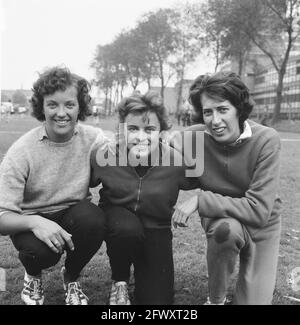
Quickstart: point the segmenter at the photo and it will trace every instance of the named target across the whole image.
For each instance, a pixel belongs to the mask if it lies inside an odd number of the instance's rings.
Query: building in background
[[[290,57],[283,82],[283,95],[281,107],[281,117],[291,119],[300,119],[300,55]],[[252,91],[252,95],[256,104],[255,108],[257,114],[261,114],[266,111],[270,116],[275,108],[276,94],[276,89],[278,81],[278,76],[277,72],[272,64],[268,64],[265,69],[254,75],[254,85]]]
[[[254,46],[252,48],[245,58],[241,76],[242,79],[248,87],[256,104],[253,113],[258,116],[267,113],[270,118],[275,106],[276,96],[276,89],[278,82],[278,74],[270,60],[261,50]],[[298,119],[300,118],[300,38],[294,45],[291,51],[283,83],[283,98],[281,108],[281,118]],[[274,42],[273,51],[273,55],[278,59],[281,50],[281,56],[285,45],[284,38],[280,43],[280,39]],[[238,65],[237,60],[233,59],[224,64],[221,68],[222,71],[238,71]]]

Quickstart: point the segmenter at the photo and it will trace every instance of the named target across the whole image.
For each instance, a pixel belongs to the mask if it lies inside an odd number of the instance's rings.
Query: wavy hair
[[[90,88],[90,84],[83,78],[77,75],[70,72],[67,68],[63,67],[53,67],[46,70],[40,74],[38,80],[34,83],[32,88],[33,94],[30,101],[32,108],[32,114],[36,119],[40,121],[44,121],[45,119],[43,104],[45,95],[50,95],[58,91],[65,91],[68,87],[73,86],[77,89],[77,98],[79,105],[79,112],[78,119],[82,121],[86,119],[86,117],[90,115],[90,106],[91,98],[89,94]]]
[[[228,100],[238,111],[240,131],[243,131],[245,121],[249,116],[252,111],[254,106],[254,102],[249,93],[249,90],[236,73],[230,72],[219,72],[211,75],[207,74],[198,76],[193,82],[189,90],[189,101],[192,105],[194,107],[195,113],[192,120],[197,123],[204,123],[203,114],[203,109],[201,101],[201,95],[204,94],[209,97],[218,101]]]
[[[160,125],[160,131],[164,131],[168,130],[172,127],[169,123],[168,118],[167,111],[160,96],[156,92],[150,91],[143,95],[138,93],[137,92],[130,96],[125,98],[120,102],[118,106],[119,122],[124,123],[127,115],[131,113],[134,114],[142,114],[146,113],[151,112],[155,113],[159,121]]]

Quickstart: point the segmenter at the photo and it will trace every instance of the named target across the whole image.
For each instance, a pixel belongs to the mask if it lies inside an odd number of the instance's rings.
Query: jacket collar
[[[236,141],[234,143],[230,144],[230,146],[234,146],[241,143],[245,140],[252,137],[252,131],[251,127],[247,121],[245,121],[244,124],[244,130],[240,135]],[[203,131],[211,136],[211,133],[206,129],[207,130]]]
[[[235,142],[233,145],[241,143],[244,140],[252,137],[252,130],[248,122],[246,120],[244,123],[244,130],[243,132]]]

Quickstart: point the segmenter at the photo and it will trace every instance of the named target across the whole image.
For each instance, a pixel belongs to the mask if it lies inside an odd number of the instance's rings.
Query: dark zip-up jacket
[[[178,196],[180,190],[190,190],[199,187],[198,178],[185,177],[185,172],[188,167],[183,162],[183,166],[174,166],[174,161],[175,155],[181,154],[166,144],[161,144],[161,151],[170,153],[170,166],[162,166],[161,159],[157,166],[149,167],[146,173],[141,178],[134,167],[130,166],[99,166],[96,159],[98,150],[107,150],[107,148],[96,148],[93,152],[91,158],[92,173],[91,180],[91,186],[96,186],[102,184],[100,191],[100,206],[121,206],[126,208],[140,217],[145,228],[167,228],[171,226],[171,219]]]

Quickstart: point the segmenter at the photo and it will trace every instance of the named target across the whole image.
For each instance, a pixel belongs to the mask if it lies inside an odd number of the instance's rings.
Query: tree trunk
[[[134,91],[135,91],[138,85],[138,83],[137,79],[134,81],[132,81],[132,87]]]
[[[136,80],[135,82],[133,77],[130,77],[130,82],[133,89],[134,90],[136,90],[138,83]]]
[[[110,90],[109,94],[110,92],[109,103],[109,115],[111,115],[112,111],[112,88],[111,86]]]
[[[152,89],[151,88],[151,84],[152,72],[152,63],[150,63],[149,69],[149,73],[147,74],[147,78],[148,90]]]
[[[163,64],[161,61],[161,59],[159,63],[160,68],[160,72],[161,88],[161,95],[163,103],[164,103],[164,87],[165,89],[164,80]]]
[[[108,88],[106,88],[105,91],[105,116],[107,112],[108,97]]]
[[[282,99],[283,81],[284,76],[285,72],[281,69],[280,70],[278,73],[278,84],[276,90],[276,101],[273,113],[273,117],[271,123],[273,125],[277,122],[278,122],[280,118],[280,114]]]
[[[183,85],[184,81],[184,72],[183,69],[180,73],[180,77],[178,91],[177,97],[176,110],[176,116],[178,116],[180,112],[182,100]]]
[[[215,74],[217,71],[218,67],[220,63],[220,56],[219,58],[220,52],[220,47],[219,40],[216,40],[216,52],[215,54],[216,58],[216,62],[214,70]]]
[[[216,55],[216,62],[215,66],[214,71],[216,74],[219,64],[219,59]]]
[[[121,86],[120,95],[122,101],[123,98],[123,93],[124,87],[124,83],[122,83]]]
[[[161,80],[161,95],[162,101],[164,104],[164,90],[165,88],[163,78]]]
[[[273,117],[271,123],[273,125],[277,122],[278,122],[280,118],[280,114],[282,99],[283,81],[286,71],[286,69],[290,53],[290,51],[292,47],[292,32],[290,28],[289,33],[289,40],[287,48],[285,54],[284,59],[278,72],[278,85],[276,91],[276,101],[274,109]]]
[[[147,78],[148,92],[151,88],[151,78]]]
[[[128,74],[131,85],[134,91],[136,90],[138,83],[139,77],[135,77],[133,74],[133,73],[129,67],[127,65],[126,70],[127,68],[127,74]]]
[[[118,81],[115,91],[114,98],[113,104],[114,102],[114,106],[117,106],[119,95],[119,85],[120,85]]]
[[[238,74],[241,78],[242,77],[243,65],[244,59],[244,55],[241,53],[239,53],[239,61],[238,70]]]

